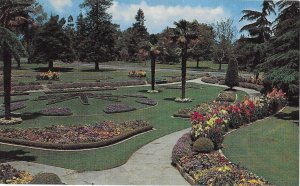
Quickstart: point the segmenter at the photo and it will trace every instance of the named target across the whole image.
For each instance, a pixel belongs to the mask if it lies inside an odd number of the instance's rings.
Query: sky
[[[240,17],[242,16],[241,11],[245,9],[257,10],[261,10],[262,1],[258,0],[114,0],[113,4],[108,11],[112,16],[112,22],[120,25],[120,29],[124,30],[131,26],[135,21],[135,16],[139,8],[143,9],[146,21],[145,24],[149,33],[158,33],[167,27],[173,27],[173,22],[181,19],[185,19],[189,21],[195,20],[195,19],[202,23],[207,23],[209,24],[227,18],[233,19],[237,31],[247,22],[239,22]],[[59,15],[66,18],[71,15],[76,19],[80,12],[79,4],[83,2],[83,0],[38,0],[43,6],[48,15]]]

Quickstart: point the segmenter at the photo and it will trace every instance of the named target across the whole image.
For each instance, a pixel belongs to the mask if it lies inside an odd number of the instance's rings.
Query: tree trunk
[[[52,59],[50,62],[49,60],[48,68],[51,72],[53,69],[53,65],[54,67]]]
[[[16,59],[17,63],[17,68],[20,69],[21,68],[21,64],[20,59]]]
[[[99,66],[99,62],[97,62],[99,61],[95,62],[95,71],[100,71]]]
[[[185,94],[186,80],[186,65],[187,59],[186,55],[187,51],[187,47],[185,48],[184,49],[182,55],[182,93],[181,98],[183,99],[185,98]]]
[[[220,60],[219,63],[219,71],[221,71],[222,60]]]
[[[155,90],[155,62],[156,60],[154,56],[152,56],[151,59],[151,86],[152,90]]]
[[[11,113],[10,115],[11,109],[10,110],[11,98],[11,62],[11,55],[8,49],[4,45],[3,50],[3,71],[4,95],[5,114],[5,118],[6,120],[10,120],[11,118]]]
[[[197,57],[197,68],[199,68],[199,57]]]

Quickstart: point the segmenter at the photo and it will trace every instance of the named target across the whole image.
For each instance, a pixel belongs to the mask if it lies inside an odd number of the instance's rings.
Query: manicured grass
[[[128,77],[128,73],[130,70],[101,69],[99,72],[94,71],[92,67],[84,66],[81,64],[76,63],[72,64],[56,63],[54,64],[54,68],[62,71],[60,74],[60,81],[51,81],[51,83],[61,83],[84,82],[104,82],[108,81],[113,82],[113,81],[136,80],[150,80],[150,75],[151,73],[149,64],[148,62],[146,67],[138,63],[129,63],[119,62],[122,63],[122,67],[126,66],[130,66],[141,67],[141,69],[146,68],[147,78],[132,78]],[[36,82],[36,75],[43,71],[47,71],[47,64],[22,64],[21,69],[13,68],[12,73],[12,81],[15,83],[23,82],[24,83],[32,82]],[[162,79],[166,79],[166,76],[177,76],[181,77],[181,70],[175,71],[159,71],[159,63],[158,65],[156,75],[156,80]],[[103,65],[109,64],[113,64],[118,65],[118,62],[103,63]],[[38,81],[43,84],[47,84],[49,81]],[[174,65],[167,65],[172,69]],[[180,69],[180,65],[175,68]],[[188,72],[187,76],[191,75]],[[0,62],[0,66],[3,64]]]
[[[191,126],[190,121],[171,117],[174,112],[181,108],[189,107],[204,102],[208,102],[216,98],[218,94],[224,88],[206,86],[201,85],[199,89],[195,89],[191,88],[187,90],[187,97],[192,98],[194,102],[188,103],[177,103],[167,99],[180,96],[180,90],[157,88],[163,92],[156,94],[149,94],[144,92],[151,87],[121,88],[115,91],[108,91],[114,94],[142,94],[158,101],[158,105],[151,107],[146,106],[135,102],[135,98],[122,99],[122,103],[126,103],[136,106],[138,110],[126,113],[110,114],[105,114],[103,110],[107,104],[114,103],[107,101],[90,99],[91,105],[82,105],[79,99],[70,100],[65,102],[55,104],[50,106],[67,106],[73,111],[74,115],[65,117],[40,117],[30,120],[26,120],[20,125],[10,127],[18,127],[22,128],[35,127],[43,127],[50,126],[54,124],[67,125],[73,125],[94,124],[103,120],[124,121],[129,120],[142,119],[150,122],[156,130],[133,138],[117,145],[113,146],[85,151],[78,151],[64,152],[40,150],[36,150],[28,148],[19,147],[15,147],[7,145],[0,145],[0,154],[6,154],[7,160],[19,160],[34,161],[40,163],[77,170],[102,170],[112,168],[124,164],[135,151],[144,145],[162,136],[187,128]],[[27,107],[19,112],[32,111],[36,111],[46,106],[46,101],[37,102],[31,101],[38,96],[38,92],[29,96],[30,100],[26,102]],[[245,93],[238,91],[239,98],[242,98]]]
[[[225,155],[233,162],[238,163],[246,167],[258,175],[263,177],[271,182],[271,184],[280,185],[299,185],[299,120],[298,116],[299,112],[299,108],[293,107],[287,107],[283,112],[261,121],[258,121],[251,125],[246,127],[243,127],[225,137],[224,145],[225,147],[223,150]]]
[[[199,64],[199,68],[197,68],[197,62],[195,61],[188,61],[187,64],[187,68],[188,70],[207,71],[217,71],[219,68],[219,64],[214,63],[211,61],[200,61]],[[142,62],[133,62],[115,61],[111,61],[113,62],[106,63],[104,64],[111,65],[116,65],[120,66],[125,65],[137,67],[144,67],[142,68],[149,67],[149,69],[151,64],[150,61]],[[164,64],[158,63],[156,66],[157,69],[180,69],[181,67],[181,63],[173,64]],[[221,69],[222,71],[226,71],[227,69],[228,64],[222,64]]]

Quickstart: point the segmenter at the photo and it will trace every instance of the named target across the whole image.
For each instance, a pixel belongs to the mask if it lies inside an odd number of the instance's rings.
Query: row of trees
[[[299,18],[300,12],[300,2],[296,1],[289,1],[287,0],[279,1],[275,4],[272,0],[264,0],[262,3],[262,7],[261,11],[245,10],[242,11],[243,15],[241,21],[246,20],[251,22],[240,29],[249,33],[249,37],[242,36],[237,42],[236,46],[236,50],[238,54],[238,60],[240,64],[253,70],[260,70],[265,72],[266,76],[264,82],[265,91],[269,91],[274,86],[281,88],[290,95],[298,95],[299,91],[299,30],[300,22]],[[268,16],[275,13],[276,4],[279,10],[279,13],[274,22],[270,21]]]

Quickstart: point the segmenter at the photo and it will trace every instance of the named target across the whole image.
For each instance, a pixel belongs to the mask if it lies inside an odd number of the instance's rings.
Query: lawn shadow
[[[299,121],[299,110],[294,110],[296,111],[293,111],[289,113],[284,113],[282,112],[275,115],[276,118],[284,120]]]
[[[74,68],[62,67],[55,67],[50,71],[57,72],[73,72],[74,70]],[[39,67],[37,68],[31,68],[36,72],[48,72],[49,70],[49,68],[47,67]]]
[[[140,90],[137,92],[144,93],[151,94],[153,93],[148,93],[148,91],[152,89],[149,88],[148,90]],[[158,91],[158,93],[164,92],[161,90],[154,89],[157,91]],[[154,92],[153,94],[155,94]]]
[[[82,72],[107,72],[116,71],[116,69],[109,69],[105,68],[103,69],[99,69],[101,70],[97,71],[94,69],[84,69],[80,71]]]
[[[12,150],[10,151],[0,151],[0,163],[5,163],[11,161],[35,161],[36,159],[36,157],[34,156],[25,155],[30,152],[28,152],[21,150]]]
[[[163,100],[169,101],[173,101],[177,98],[175,97],[173,97],[171,98],[164,98]]]

